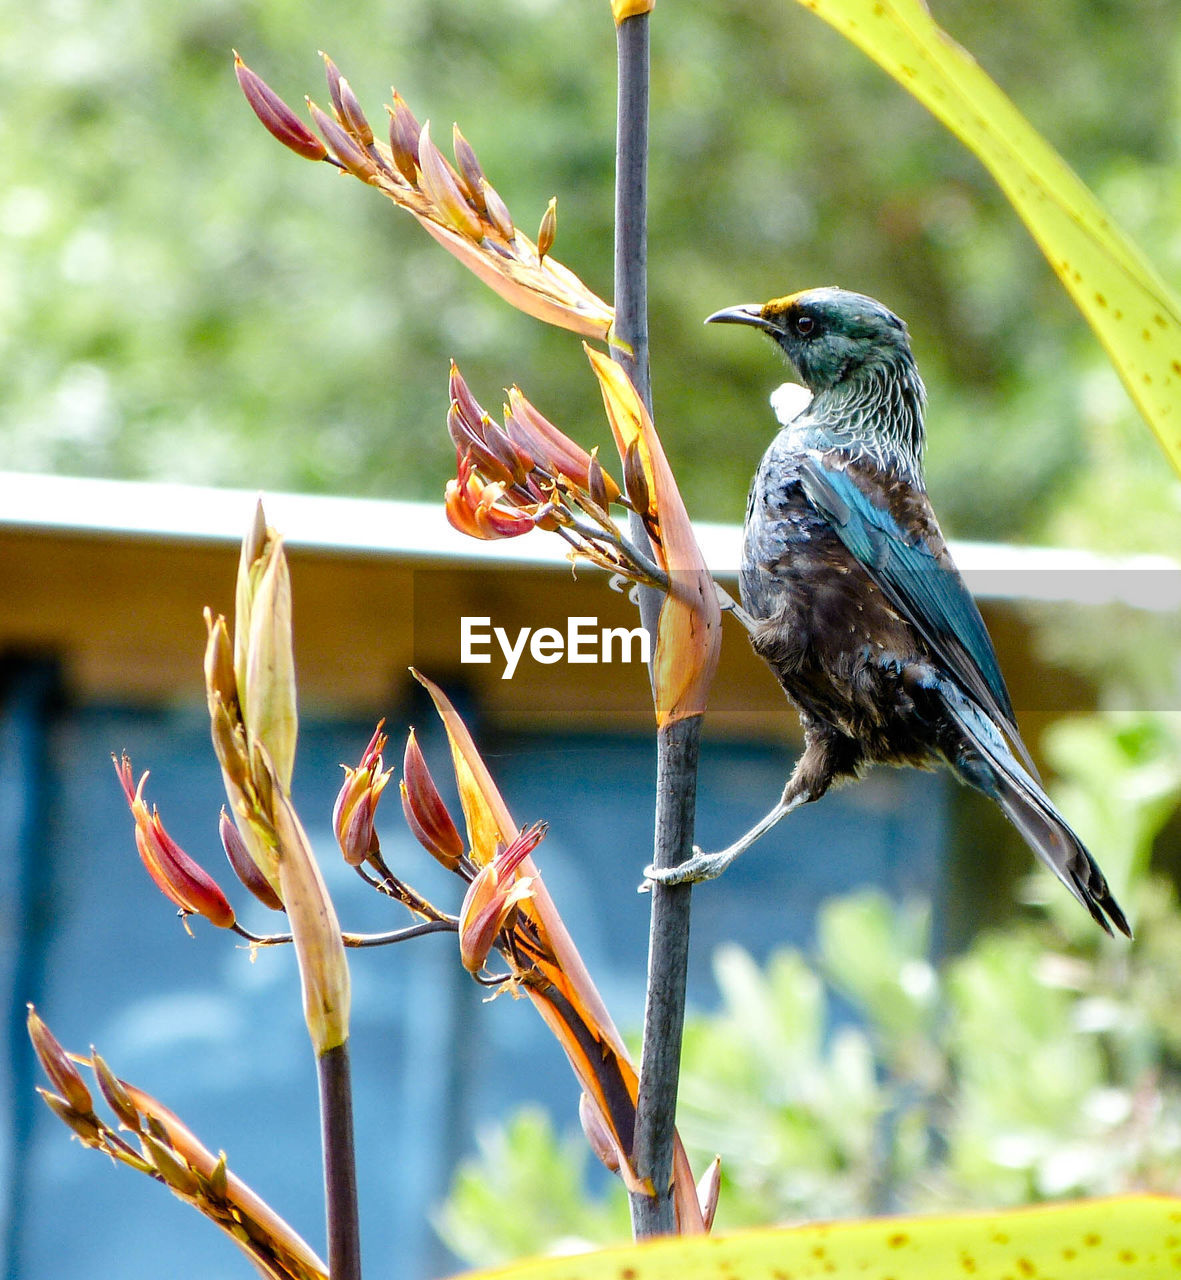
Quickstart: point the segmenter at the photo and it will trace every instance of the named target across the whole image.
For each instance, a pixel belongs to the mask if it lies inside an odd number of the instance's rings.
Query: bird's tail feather
[[[971,702],[956,692],[947,699],[949,710],[969,741],[980,753],[975,761],[963,763],[957,770],[966,781],[995,798],[1035,854],[1061,881],[1106,932],[1112,934],[1112,925],[1129,938],[1132,934],[1124,913],[1110,892],[1103,873],[1078,836],[1063,819],[1039,784],[1015,757],[995,725]]]

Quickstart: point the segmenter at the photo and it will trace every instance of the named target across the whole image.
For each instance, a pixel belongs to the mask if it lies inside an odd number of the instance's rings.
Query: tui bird
[[[988,632],[948,550],[925,491],[923,467],[925,393],[903,321],[873,298],[834,288],[822,288],[714,313],[707,322],[751,325],[769,334],[812,394],[809,403],[787,421],[762,459],[750,492],[744,529],[740,592],[755,650],[770,664],[801,717],[806,745],[776,807],[749,832],[720,853],[695,855],[675,869],[648,869],[648,878],[674,884],[713,878],[788,813],[873,763],[948,766],[956,776],[996,801],[1033,850],[1109,934],[1112,925],[1130,937],[1129,926],[1099,867],[1047,797],[1015,723],[1014,712]]]

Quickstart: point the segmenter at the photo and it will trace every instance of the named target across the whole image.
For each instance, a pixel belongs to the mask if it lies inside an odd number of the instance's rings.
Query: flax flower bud
[[[459,129],[458,124],[453,124],[453,148],[456,159],[458,171],[468,192],[477,208],[484,213],[486,206],[484,189],[487,184],[480,165],[473,149]]]
[[[461,963],[473,975],[482,969],[496,938],[508,923],[519,902],[532,896],[532,876],[515,877],[518,868],[544,836],[547,824],[538,823],[521,831],[515,839],[478,873],[469,886],[460,911],[459,932]]]
[[[374,826],[375,809],[393,771],[383,769],[382,753],[388,738],[382,731],[384,719],[378,725],[356,769],[344,766],[345,780],[338,794],[333,810],[333,829],[345,860],[352,866],[358,866],[380,849]]]
[[[712,1228],[719,1198],[721,1183],[721,1156],[716,1156],[699,1179],[696,1186],[697,1196],[705,1232],[708,1233]]]
[[[234,912],[221,890],[208,874],[176,844],[164,829],[157,810],[149,812],[142,793],[149,774],[145,772],[133,790],[132,765],[125,754],[121,761],[115,760],[116,771],[135,820],[135,835],[137,847],[146,869],[158,888],[185,913],[201,915],[218,927],[229,928],[235,923]]]
[[[276,776],[285,792],[290,790],[298,728],[292,633],[290,576],[281,540],[267,527],[259,505],[255,523],[243,546],[236,591],[235,670],[243,720],[251,742],[262,746],[273,764]],[[267,771],[251,765],[256,784],[265,781]]]
[[[244,886],[264,905],[273,910],[282,910],[283,903],[253,858],[243,837],[223,806],[219,818],[219,833],[224,850],[233,869]]]
[[[291,109],[259,76],[243,63],[238,54],[234,51],[235,72],[240,86],[249,104],[264,127],[281,143],[303,157],[312,160],[325,160],[328,150],[323,141],[304,125]]]
[[[532,515],[498,506],[506,490],[503,482],[487,483],[477,474],[471,452],[466,452],[458,459],[458,478],[448,482],[445,494],[445,512],[449,523],[460,532],[481,540],[492,540],[515,537],[530,532],[536,525]]]
[[[448,870],[455,870],[464,851],[463,840],[438,791],[412,729],[408,735],[403,764],[403,779],[400,785],[403,811],[408,825],[419,842]]]
[[[557,197],[552,197],[549,202],[540,224],[537,241],[537,247],[539,262],[543,259],[552,247],[556,237],[557,223],[557,216],[556,211]]]
[[[336,158],[345,169],[363,181],[367,181],[378,173],[377,163],[363,149],[344,128],[329,116],[309,98],[307,105],[315,123]]]
[[[586,1093],[580,1095],[578,1111],[580,1123],[591,1149],[603,1165],[612,1173],[618,1173],[623,1162],[618,1147],[601,1111]]]
[[[464,237],[477,243],[484,237],[482,223],[464,195],[447,162],[431,139],[428,120],[422,127],[418,141],[418,153],[422,189],[430,199],[441,219]]]
[[[417,187],[419,175],[419,141],[421,126],[400,95],[395,91],[393,95],[393,104],[389,110],[389,139],[392,156],[396,167],[411,185]]]
[[[91,1065],[101,1092],[105,1100],[124,1126],[133,1131],[139,1131],[141,1123],[140,1115],[123,1082],[118,1078],[92,1045],[91,1050]]]
[[[509,244],[513,242],[515,235],[515,229],[511,216],[505,203],[496,190],[485,180],[482,185],[483,207],[492,225]]]
[[[57,1091],[73,1110],[83,1115],[90,1115],[93,1111],[93,1098],[76,1067],[63,1047],[37,1013],[33,1005],[28,1004],[27,1029],[35,1051],[42,1068]]]

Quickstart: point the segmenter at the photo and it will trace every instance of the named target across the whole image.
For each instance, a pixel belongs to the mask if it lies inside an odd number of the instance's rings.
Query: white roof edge
[[[0,528],[101,536],[237,543],[248,526],[259,492],[164,482],[127,481],[0,471]],[[434,561],[561,567],[569,564],[562,541],[537,533],[518,539],[482,543],[460,534],[447,523],[442,504],[379,499],[263,492],[267,517],[292,547]],[[996,543],[952,542],[952,552],[971,590],[982,598],[1125,604],[1155,611],[1181,611],[1181,562],[1159,555],[1106,556],[1078,549],[1027,547]],[[741,527],[700,522],[694,525],[708,565],[717,576],[734,577],[740,557]]]

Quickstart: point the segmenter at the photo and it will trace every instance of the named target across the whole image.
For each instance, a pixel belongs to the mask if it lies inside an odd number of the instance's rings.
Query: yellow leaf
[[[966,1276],[974,1280],[1013,1280],[1020,1277],[1052,1277],[1056,1280],[1145,1280],[1181,1275],[1181,1200],[1171,1197],[1129,1196],[1112,1199],[992,1213],[916,1218],[890,1218],[751,1232],[731,1237],[674,1238],[583,1255],[529,1260],[494,1272],[470,1273],[463,1280],[619,1280],[702,1280],[706,1278],[756,1280],[945,1280]]]
[[[919,0],[800,0],[804,5],[842,33],[894,77],[974,152],[1003,189],[1108,353],[1132,397],[1176,469],[1181,473],[1181,302],[1127,236],[1112,223],[1091,192],[966,51],[941,30]]]
[[[636,446],[651,500],[649,527],[657,560],[669,574],[671,587],[661,608],[653,670],[657,722],[660,726],[703,713],[719,658],[721,637],[720,612],[714,586],[696,539],[682,499],[649,414],[621,364],[583,344],[599,384],[620,457],[626,461],[629,446]]]

